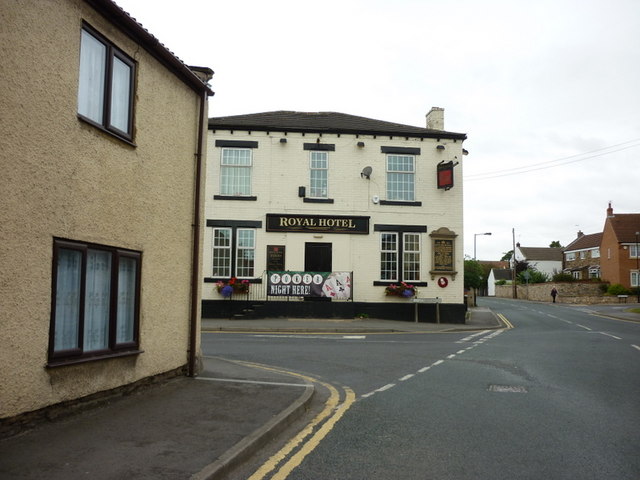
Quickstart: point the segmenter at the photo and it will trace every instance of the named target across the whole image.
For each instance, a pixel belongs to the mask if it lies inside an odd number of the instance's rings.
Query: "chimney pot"
[[[444,108],[438,107],[432,107],[430,111],[426,114],[426,127],[427,129],[444,131]]]

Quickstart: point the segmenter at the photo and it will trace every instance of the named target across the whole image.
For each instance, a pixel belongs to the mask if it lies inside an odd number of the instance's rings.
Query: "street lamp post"
[[[474,234],[474,252],[473,259],[476,260],[476,240],[477,236],[488,235],[492,235],[492,233],[491,232],[488,232],[484,233],[478,233]]]

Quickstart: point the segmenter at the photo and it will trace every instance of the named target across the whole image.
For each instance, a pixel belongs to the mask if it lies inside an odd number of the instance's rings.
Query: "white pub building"
[[[464,323],[465,313],[463,282],[463,202],[462,175],[465,134],[444,131],[444,109],[431,108],[423,128],[333,112],[314,113],[282,111],[209,118],[204,251],[203,318],[266,318],[270,317],[345,318],[363,317],[436,322],[436,311],[441,322]]]

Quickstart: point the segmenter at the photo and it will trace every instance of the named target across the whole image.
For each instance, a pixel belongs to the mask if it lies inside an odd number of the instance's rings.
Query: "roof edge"
[[[171,71],[190,88],[199,93],[205,92],[209,96],[215,95],[209,86],[205,83],[185,64],[170,51],[155,37],[118,5],[110,0],[85,0],[86,3],[112,23],[125,34],[141,45],[145,50]]]

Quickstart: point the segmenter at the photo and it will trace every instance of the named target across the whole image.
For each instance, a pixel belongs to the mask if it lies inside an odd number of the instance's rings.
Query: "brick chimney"
[[[579,238],[583,236],[584,236],[584,234],[580,229],[577,233],[577,238]]]
[[[609,202],[607,210],[607,218],[611,218],[614,217],[613,210],[611,203],[612,202]]]
[[[433,130],[444,130],[444,108],[436,107],[432,107],[430,111],[426,114],[426,128]]]

